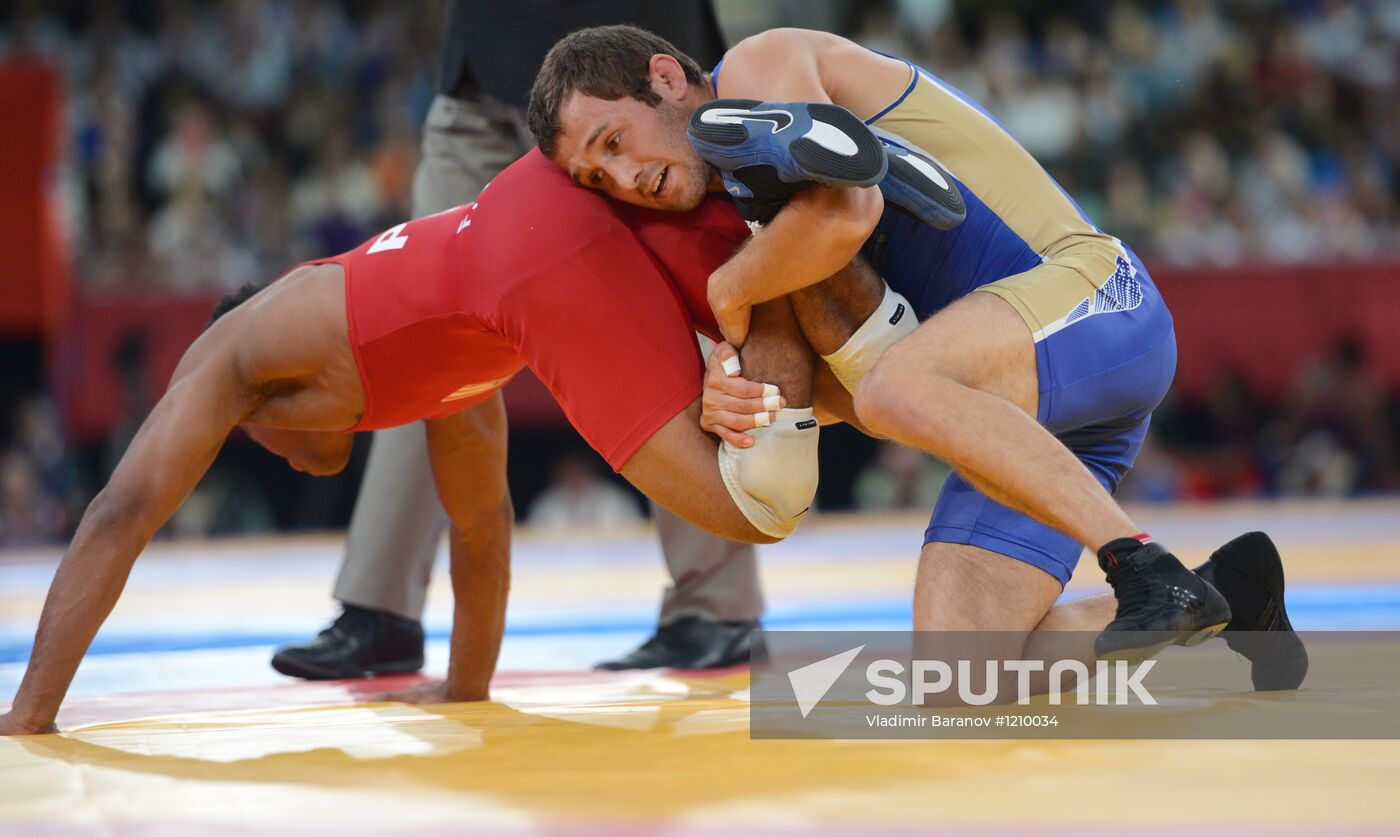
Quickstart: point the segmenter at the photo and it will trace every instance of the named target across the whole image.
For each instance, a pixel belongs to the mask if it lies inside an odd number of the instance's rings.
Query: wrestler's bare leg
[[[1024,320],[1004,299],[989,293],[973,293],[937,313],[887,353],[861,385],[856,398],[857,412],[871,428],[884,435],[939,456],[983,493],[1095,548],[1118,538],[1129,538],[1141,531],[1073,453],[1036,421],[1038,388],[1034,342]]]
[[[781,298],[754,307],[749,338],[739,353],[744,374],[749,380],[772,384],[778,387],[788,407],[801,408],[812,406],[813,381],[818,359],[801,328],[789,298]]]
[[[863,259],[857,258],[841,271],[818,284],[795,291],[789,297],[803,335],[814,350],[821,355],[831,354],[839,350],[871,315],[882,300],[885,292],[885,283]]]

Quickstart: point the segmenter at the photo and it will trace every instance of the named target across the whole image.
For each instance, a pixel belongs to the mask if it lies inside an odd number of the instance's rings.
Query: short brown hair
[[[650,86],[649,63],[654,54],[667,54],[679,61],[689,85],[700,85],[703,81],[702,71],[695,61],[663,38],[649,31],[630,25],[609,25],[578,30],[564,37],[549,50],[533,84],[528,109],[528,125],[543,153],[552,158],[560,129],[559,112],[565,100],[575,91],[597,98],[612,101],[628,96],[655,107],[662,99]]]

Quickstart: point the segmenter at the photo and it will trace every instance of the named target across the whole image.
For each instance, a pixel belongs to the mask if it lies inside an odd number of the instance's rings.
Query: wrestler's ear
[[[666,54],[653,54],[647,66],[652,89],[665,99],[676,100],[684,96],[688,87],[688,83],[684,70],[674,56]]]

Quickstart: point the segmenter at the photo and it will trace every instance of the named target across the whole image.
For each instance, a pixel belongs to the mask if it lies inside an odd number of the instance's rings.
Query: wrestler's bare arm
[[[708,288],[709,299],[727,339],[741,346],[747,335],[747,310],[753,305],[817,283],[849,264],[878,222],[885,206],[879,188],[819,188],[799,192],[747,245],[712,275]],[[772,101],[835,102],[866,118],[898,97],[910,79],[908,65],[879,55],[835,35],[781,28],[748,38],[727,53],[717,92],[721,98],[745,98]]]
[[[31,657],[11,710],[0,718],[0,734],[9,735],[52,731],[58,709],[88,646],[120,595],[133,563],[154,534],[173,514],[207,470],[231,430],[246,416],[254,401],[241,382],[233,352],[208,333],[186,353],[169,388],[142,425],[108,483],[87,508],[58,569],[43,608]]]
[[[510,551],[513,511],[506,480],[507,421],[503,399],[498,392],[481,404],[447,418],[427,422],[428,449],[438,494],[451,520],[449,538],[454,614],[447,681],[386,697],[420,703],[487,699],[503,635],[510,578]]]

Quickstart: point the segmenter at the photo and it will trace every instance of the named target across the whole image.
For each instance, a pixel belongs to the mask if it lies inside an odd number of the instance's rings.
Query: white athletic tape
[[[788,408],[779,411],[773,425],[749,431],[756,443],[750,448],[738,448],[726,442],[720,446],[718,456],[721,475],[735,504],[756,529],[771,537],[784,538],[794,530],[814,500],[818,477],[817,462],[818,424],[810,408]]]
[[[763,386],[763,395],[765,398],[771,396],[776,396],[780,394],[779,388],[775,385],[766,383]]]
[[[765,411],[754,415],[755,424],[755,428],[766,427],[770,425],[771,421],[769,412]]]
[[[722,363],[722,368],[726,375],[733,376],[739,374],[741,367],[739,357],[735,356],[725,359]]]
[[[878,307],[839,350],[823,357],[845,388],[854,395],[859,383],[889,347],[916,328],[918,323],[911,306],[903,296],[886,287],[885,294]]]
[[[776,411],[782,408],[780,395],[768,395],[763,398],[764,409],[770,411]]]

